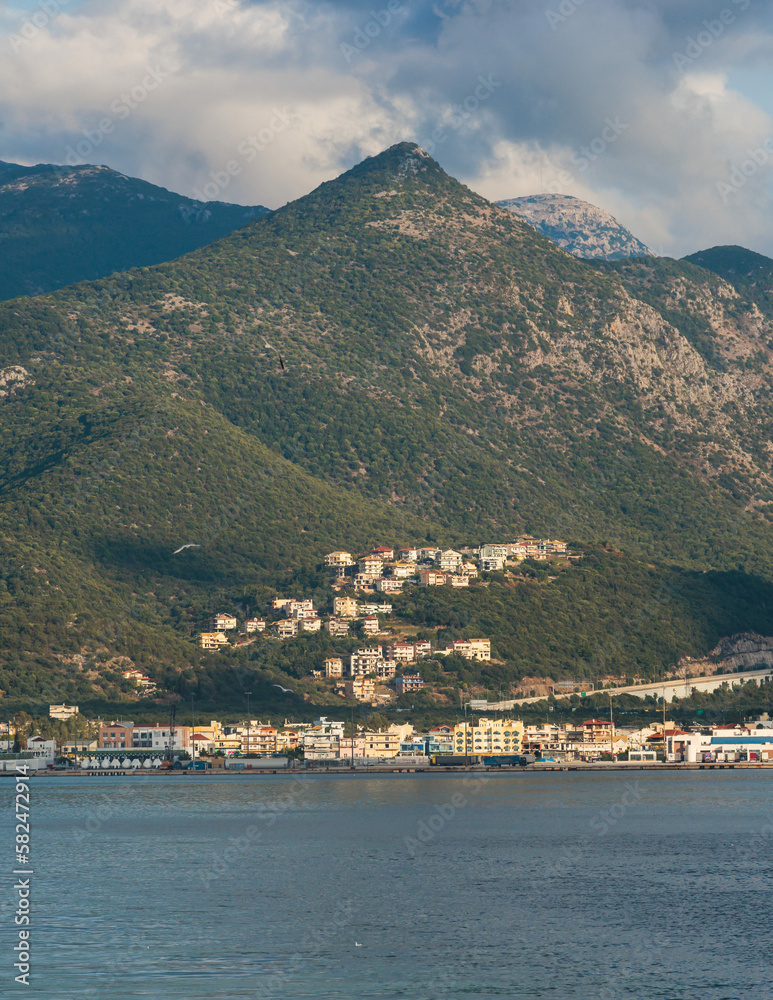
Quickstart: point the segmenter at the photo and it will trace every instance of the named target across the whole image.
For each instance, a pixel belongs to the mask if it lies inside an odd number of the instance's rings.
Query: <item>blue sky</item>
[[[252,0],[13,0],[0,8],[0,46],[0,159],[21,162],[99,162],[189,195],[277,207],[398,140],[420,141],[449,172],[492,200],[546,191],[579,196],[610,211],[658,252],[677,256],[719,243],[739,243],[773,256],[773,0],[434,0],[377,0],[373,3]]]

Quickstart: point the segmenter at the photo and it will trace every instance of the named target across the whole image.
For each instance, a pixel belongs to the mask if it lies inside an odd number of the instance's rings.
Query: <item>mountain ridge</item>
[[[232,232],[268,210],[259,205],[253,208],[218,202],[202,203],[104,166],[88,165],[71,167],[45,164],[30,167],[0,162],[0,300],[23,295],[36,295],[84,280],[95,280],[115,272],[160,263],[182,255]]]
[[[772,324],[748,298],[717,275],[689,263],[654,257],[590,264],[566,254],[527,224],[458,183],[413,144],[398,144],[298,200],[179,260],[78,285],[42,297],[0,304],[0,370],[18,366],[26,374],[2,404],[2,536],[7,564],[44,566],[56,587],[55,556],[89,566],[91,624],[78,587],[69,598],[82,625],[64,631],[51,623],[50,651],[67,642],[89,649],[110,618],[110,593],[136,611],[129,640],[103,629],[110,653],[131,655],[190,690],[200,668],[180,665],[181,646],[217,602],[288,587],[315,589],[324,548],[432,538],[443,544],[495,540],[526,532],[568,538],[600,549],[601,568],[586,575],[589,596],[554,610],[555,633],[539,638],[517,623],[503,663],[496,666],[498,682],[529,675],[525,650],[587,671],[616,630],[637,633],[619,653],[618,671],[663,671],[681,655],[708,652],[730,628],[729,607],[747,631],[773,632],[767,597],[773,551],[768,506],[773,500],[769,438]],[[309,502],[300,510],[290,480],[238,522],[242,534],[218,528],[219,509],[249,490],[265,463],[268,455],[308,485]],[[439,609],[453,639],[468,623],[494,628],[498,615],[475,615],[461,594]],[[265,647],[253,669],[292,669],[284,648]],[[198,532],[212,540],[177,562],[167,555]],[[619,594],[628,577],[641,610],[633,625]],[[665,609],[683,617],[663,641]],[[23,557],[13,531],[16,524],[28,524]],[[528,592],[536,607],[550,592],[547,583]],[[26,570],[13,594],[23,603],[30,577]],[[32,630],[13,656],[42,641]],[[209,677],[218,664],[196,653]],[[512,585],[492,584],[503,603]],[[34,602],[24,614],[34,623],[41,608]],[[700,635],[685,623],[701,619]]]

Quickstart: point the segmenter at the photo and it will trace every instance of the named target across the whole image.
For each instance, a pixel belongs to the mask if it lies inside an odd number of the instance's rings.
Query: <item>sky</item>
[[[609,211],[660,255],[679,256],[719,244],[737,243],[773,257],[773,0],[374,0],[373,4],[345,0],[6,0],[0,4],[0,160],[22,163],[100,163],[189,196],[277,208],[399,140],[417,141],[450,173],[491,201],[550,191],[580,197]]]

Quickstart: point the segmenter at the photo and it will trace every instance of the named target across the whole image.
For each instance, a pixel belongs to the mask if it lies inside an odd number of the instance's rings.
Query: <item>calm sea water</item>
[[[521,774],[470,779],[458,776],[268,777],[167,776],[150,779],[33,780],[34,880],[33,994],[54,1000],[296,998],[449,1000],[464,997],[721,1000],[772,997],[770,906],[773,870],[773,773],[736,771],[703,773]],[[12,941],[12,782],[0,781],[3,941]],[[9,942],[2,957],[2,996],[24,994],[13,984]]]

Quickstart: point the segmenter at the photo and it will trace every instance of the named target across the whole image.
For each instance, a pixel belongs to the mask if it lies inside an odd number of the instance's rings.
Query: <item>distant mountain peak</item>
[[[496,203],[528,223],[563,249],[579,258],[612,260],[640,256],[655,256],[652,250],[639,240],[607,211],[575,197],[561,194],[540,194],[500,201]]]
[[[440,166],[424,149],[414,142],[404,141],[393,145],[382,152],[366,158],[337,179],[342,182],[351,177],[361,180],[370,177],[399,182],[422,174],[428,177],[449,178]]]
[[[766,256],[737,245],[720,245],[688,255],[682,259],[715,272],[726,278],[739,277],[751,278],[757,276],[768,276],[773,268],[773,259]]]
[[[149,266],[176,258],[227,235],[269,211],[262,206],[250,207],[195,200],[98,164],[65,165],[43,164],[28,166],[0,161],[0,299],[41,293],[83,280],[92,280],[135,267]]]

